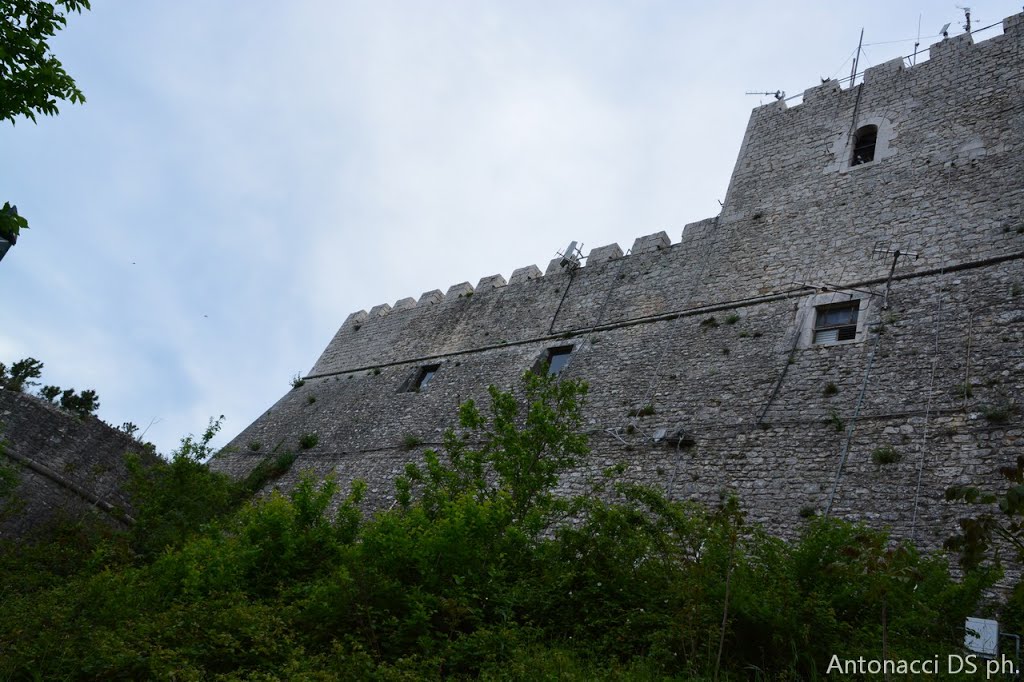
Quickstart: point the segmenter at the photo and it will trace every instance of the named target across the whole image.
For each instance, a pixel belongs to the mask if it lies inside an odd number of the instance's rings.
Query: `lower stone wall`
[[[30,538],[36,529],[58,518],[76,519],[95,514],[112,523],[123,524],[125,517],[131,515],[131,505],[125,487],[128,477],[124,456],[128,451],[141,452],[142,446],[124,433],[110,427],[95,417],[78,418],[32,396],[0,389],[0,439],[3,443],[0,465],[14,469],[19,479],[6,513],[0,515],[0,538]],[[146,454],[143,461],[149,461],[155,456]]]
[[[859,342],[830,346],[797,343],[814,316],[801,312],[815,292],[789,291],[724,307],[626,323],[576,336],[571,333],[446,356],[427,388],[419,392],[402,391],[419,369],[416,363],[397,363],[310,379],[290,392],[232,441],[213,466],[240,477],[273,451],[291,450],[300,454],[291,472],[274,484],[288,489],[303,470],[336,477],[344,490],[354,478],[369,481],[368,505],[377,509],[393,505],[393,479],[426,448],[439,443],[444,428],[454,423],[457,405],[470,397],[485,405],[487,384],[509,388],[552,347],[570,345],[575,349],[563,376],[586,379],[590,386],[586,415],[593,453],[589,462],[563,480],[566,490],[584,491],[586,478],[621,460],[627,463],[627,478],[663,487],[675,498],[717,503],[722,493],[736,493],[749,519],[782,536],[794,535],[810,515],[823,513],[831,501],[831,514],[890,528],[894,535],[933,550],[957,530],[957,518],[970,510],[943,500],[948,486],[964,484],[997,487],[1004,484],[996,471],[1024,453],[1024,422],[1019,407],[1024,396],[1024,260],[1020,257],[970,265],[954,271],[901,275],[898,268],[887,295],[885,282],[857,287],[868,299]],[[652,436],[659,429],[686,429],[694,445],[677,449],[653,442]],[[879,448],[890,448],[899,461],[879,465],[871,454]],[[630,418],[629,412],[650,403],[653,414]],[[301,437],[316,434],[316,446],[302,450]],[[408,452],[403,445],[410,435],[423,442]]]

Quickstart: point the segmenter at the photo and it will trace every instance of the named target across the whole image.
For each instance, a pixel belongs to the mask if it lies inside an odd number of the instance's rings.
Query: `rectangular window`
[[[821,306],[817,307],[814,331],[814,344],[832,344],[842,341],[847,341],[856,339],[858,318],[860,304],[858,300]]]
[[[573,347],[571,346],[565,346],[548,349],[547,353],[548,375],[558,375],[568,364]]]
[[[406,390],[409,392],[418,392],[427,388],[430,383],[439,369],[441,365],[429,365],[418,368],[417,372],[409,383]]]

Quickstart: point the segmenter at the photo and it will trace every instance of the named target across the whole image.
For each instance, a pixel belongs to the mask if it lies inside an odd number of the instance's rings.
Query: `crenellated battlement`
[[[1005,18],[1001,24],[1003,33],[985,36],[975,43],[974,35],[988,33],[984,29],[945,38],[914,55],[899,57],[865,68],[862,83],[866,85],[877,85],[895,78],[920,76],[926,78],[941,77],[943,71],[954,74],[961,68],[964,59],[972,58],[971,49],[985,50],[993,49],[1011,52],[1020,50],[1024,43],[1024,12]],[[843,88],[838,80],[832,79],[806,89],[797,104],[789,104],[788,100],[774,101],[755,108],[756,115],[769,115],[796,110],[807,104],[819,105],[832,103],[844,93],[854,88]]]
[[[475,288],[467,281],[450,286],[445,294],[438,289],[423,293],[418,300],[409,297],[401,299],[393,305],[385,303],[373,306],[368,313],[364,310],[357,311],[349,315],[343,326],[363,325],[368,319],[382,317],[426,307],[468,299],[475,295],[510,286],[518,286],[545,277],[560,277],[570,272],[561,265],[561,257],[551,260],[543,273],[535,264],[515,269],[507,282],[500,273],[481,278]],[[673,244],[665,231],[637,237],[629,251],[624,254],[618,243],[592,248],[579,267],[595,266],[635,255],[660,252],[685,243],[689,235],[686,230],[692,231],[715,224],[715,217],[685,225],[680,241]]]
[[[1024,403],[1024,367],[1013,354],[1024,342],[1024,183],[1024,14],[1003,21],[1004,33],[976,43],[971,35],[951,38],[931,47],[929,60],[911,66],[899,58],[870,67],[853,89],[831,80],[806,90],[801,104],[772,103],[752,111],[720,215],[686,225],[679,236],[658,232],[637,237],[626,252],[618,243],[592,248],[578,268],[560,258],[515,269],[508,278],[497,274],[352,313],[339,329],[306,378],[232,442],[235,450],[216,466],[242,477],[258,462],[252,443],[288,450],[315,432],[318,445],[300,452],[302,467],[345,483],[360,477],[370,482],[367,503],[376,508],[394,505],[391,480],[422,455],[409,442],[438,443],[456,405],[470,398],[484,403],[487,385],[514,386],[517,377],[557,355],[566,361],[561,375],[589,382],[585,421],[594,457],[563,480],[564,490],[618,462],[634,480],[662,487],[670,498],[715,502],[725,490],[738,495],[752,520],[782,534],[795,533],[807,515],[823,511],[892,528],[896,535],[935,548],[955,530],[959,510],[943,499],[944,489],[967,482],[997,484],[997,469],[1024,454],[1019,405]],[[665,432],[693,433],[692,447],[666,447]],[[838,305],[857,320],[828,327]],[[985,416],[994,406],[1009,414],[1010,427]],[[880,463],[873,453],[880,447],[899,454],[897,461]]]
[[[939,160],[937,167],[979,159],[1006,148],[985,141],[996,136],[1001,126],[987,126],[983,130],[943,129],[940,120],[950,97],[974,97],[965,93],[980,89],[988,70],[1020,70],[1020,56],[1024,50],[1024,13],[1003,19],[1003,33],[975,42],[972,33],[949,37],[928,47],[928,59],[911,66],[905,58],[896,58],[865,69],[861,85],[844,89],[836,79],[806,89],[801,103],[790,107],[783,100],[754,108],[720,216],[688,224],[675,244],[665,231],[637,237],[626,253],[617,243],[591,248],[577,275],[622,259],[679,251],[705,242],[716,226],[723,227],[723,247],[746,253],[756,246],[787,238],[776,224],[783,214],[807,203],[816,194],[836,194],[834,174],[864,176],[867,169],[880,164],[915,173]],[[406,298],[392,304],[384,303],[350,315],[343,328],[400,316],[417,315],[425,309],[455,305],[498,296],[503,291],[569,277],[560,257],[551,259],[543,269],[533,264],[514,270],[507,280],[500,273],[481,278],[475,287],[468,281],[423,293],[418,299]],[[879,128],[874,162],[860,167],[849,164],[854,129],[868,124]],[[758,242],[727,228],[735,223],[736,230],[755,228],[767,238]],[[863,198],[854,196],[836,202],[853,210]],[[796,233],[795,225],[789,224],[789,234]]]

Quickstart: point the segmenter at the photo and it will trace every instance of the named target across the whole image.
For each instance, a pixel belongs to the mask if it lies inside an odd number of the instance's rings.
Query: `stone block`
[[[444,294],[438,289],[425,292],[420,296],[417,305],[420,307],[432,305],[442,302],[444,299]]]
[[[864,84],[875,84],[900,75],[906,70],[903,57],[899,57],[868,68],[864,71]]]
[[[364,310],[360,310],[350,314],[346,319],[343,326],[349,326],[361,324],[368,318],[368,313]]]
[[[1016,37],[1019,39],[1024,36],[1024,13],[1019,13],[1003,19],[1003,33],[1006,35],[1011,35]]]
[[[544,275],[535,264],[515,269],[509,279],[509,284],[517,284],[542,277]]]
[[[394,311],[405,310],[417,307],[416,306],[416,300],[411,297],[407,297],[397,301],[392,309]]]
[[[667,248],[672,244],[665,230],[657,233],[645,236],[639,237],[634,241],[631,252],[634,255],[652,252]]]
[[[612,244],[595,248],[590,251],[586,261],[588,265],[597,264],[619,258],[623,256],[623,252],[621,248],[616,242]]]
[[[955,53],[964,50],[973,45],[973,40],[970,34],[965,33],[952,37],[943,40],[930,46],[929,51],[929,60],[936,60]]]
[[[827,98],[833,96],[841,90],[838,80],[830,79],[823,83],[806,89],[803,95],[803,104],[813,103]]]
[[[445,295],[445,300],[452,300],[457,298],[464,297],[468,294],[472,294],[474,290],[469,281],[453,285],[449,288]]]
[[[476,290],[486,290],[504,287],[507,283],[503,276],[500,274],[493,275],[481,278],[476,286]]]

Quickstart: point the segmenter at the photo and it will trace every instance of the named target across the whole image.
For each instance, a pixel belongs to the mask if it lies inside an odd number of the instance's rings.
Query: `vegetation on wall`
[[[130,532],[96,531],[79,524],[56,529],[49,542],[0,551],[0,592],[7,598],[0,624],[0,679],[435,679],[444,677],[497,679],[712,678],[812,679],[823,676],[830,658],[930,658],[957,650],[963,623],[994,574],[978,570],[957,584],[941,556],[922,557],[909,545],[893,545],[884,533],[829,519],[811,518],[799,539],[787,543],[746,522],[738,499],[726,498],[714,509],[669,500],[658,490],[616,481],[621,469],[610,469],[579,496],[563,497],[551,493],[564,471],[589,456],[581,415],[586,385],[528,373],[515,395],[491,388],[489,409],[465,402],[440,451],[429,450],[395,482],[399,504],[368,519],[359,509],[366,485],[358,481],[339,503],[335,482],[304,476],[291,493],[250,497],[267,479],[233,482],[205,467],[217,421],[198,439],[186,438],[170,462],[153,473],[132,469],[138,520]]]
[[[37,394],[48,402],[58,404],[66,410],[82,417],[94,414],[99,408],[99,396],[94,390],[88,389],[79,393],[72,389],[63,389],[57,386],[45,385]],[[36,379],[41,377],[44,364],[32,357],[14,362],[9,369],[4,363],[0,363],[0,388],[16,392],[24,392],[40,383]]]

